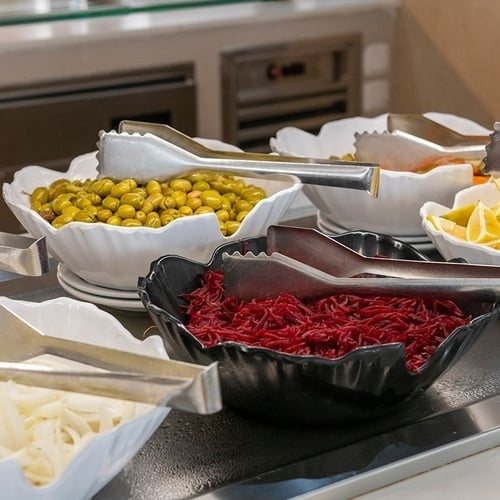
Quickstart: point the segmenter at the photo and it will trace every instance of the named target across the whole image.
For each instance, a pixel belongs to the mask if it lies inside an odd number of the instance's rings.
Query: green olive
[[[122,219],[126,219],[130,218],[131,219],[135,217],[136,210],[132,205],[126,204],[124,204],[119,206],[116,212],[116,214],[122,218]]]
[[[121,226],[122,220],[122,218],[121,217],[117,215],[112,215],[114,216],[109,217],[106,222],[107,224],[115,226]]]
[[[242,212],[238,212],[238,214],[236,216],[236,221],[238,222],[242,222],[244,218],[248,215],[249,211],[240,211]]]
[[[113,186],[111,190],[110,195],[114,197],[119,199],[125,194],[130,192],[132,188],[130,184],[127,180],[123,180]]]
[[[178,208],[186,204],[187,198],[186,194],[184,191],[176,190],[171,195],[172,197],[175,201],[175,207]]]
[[[152,212],[148,214],[147,213],[146,219],[144,223],[144,226],[153,228],[157,228],[161,227],[161,223],[160,216],[157,212]]]
[[[153,195],[151,194],[157,193],[161,194],[162,193],[162,189],[160,183],[156,180],[150,180],[146,185],[146,191],[148,195]]]
[[[98,210],[96,216],[98,221],[99,220],[101,222],[107,222],[108,219],[113,216],[113,212],[111,210],[104,208],[100,208],[102,209]]]
[[[224,209],[220,209],[216,211],[216,214],[220,222],[227,222],[229,219],[229,214],[228,210]]]
[[[215,211],[212,207],[204,205],[195,210],[194,214],[197,215],[208,213],[214,213]]]
[[[178,212],[179,210],[179,214],[188,216],[193,215],[193,209],[190,207],[186,205],[182,205],[184,206],[179,207]]]
[[[120,203],[123,205],[130,205],[134,207],[136,209],[140,209],[142,206],[144,202],[144,197],[141,193],[135,192],[128,192],[130,193],[125,193],[120,199]]]
[[[73,217],[66,215],[58,215],[52,222],[52,226],[56,228],[59,228],[73,221]]]
[[[233,234],[238,230],[240,226],[240,222],[232,220],[230,220],[225,223],[227,234],[227,236],[229,236]]]
[[[203,180],[199,180],[193,184],[193,190],[196,191],[205,191],[211,189],[211,187],[209,183],[207,181]]]
[[[92,191],[102,197],[106,197],[110,194],[112,189],[115,184],[112,180],[107,178],[105,178],[97,180],[93,187]]]
[[[244,200],[239,200],[235,202],[234,207],[234,208],[238,213],[244,211],[250,211],[252,208],[252,206],[248,201]]]
[[[135,219],[142,223],[143,224],[145,223],[146,219],[146,214],[145,212],[141,210],[137,210],[135,214]]]
[[[220,194],[214,189],[210,189],[202,192],[200,196],[204,206],[208,206],[216,210],[220,209],[222,206],[222,198]]]
[[[179,178],[171,181],[170,184],[171,189],[175,191],[181,191],[185,193],[190,192],[193,188],[192,183],[188,180],[184,178]]]
[[[41,206],[49,201],[49,190],[44,187],[38,187],[32,192],[31,197],[31,204],[34,209],[38,211],[41,207]]]
[[[186,206],[190,207],[194,212],[196,210],[203,205],[203,203],[200,197],[188,197],[186,201]]]
[[[124,227],[138,227],[142,226],[142,223],[138,220],[134,218],[125,218],[124,220],[123,218],[121,225]]]
[[[110,195],[106,196],[102,202],[102,207],[111,210],[112,212],[116,212],[116,211],[120,205],[120,200],[117,198]]]
[[[95,222],[96,218],[95,214],[93,214],[87,210],[83,209],[75,213],[74,217],[73,215],[73,220],[75,221],[89,223]]]

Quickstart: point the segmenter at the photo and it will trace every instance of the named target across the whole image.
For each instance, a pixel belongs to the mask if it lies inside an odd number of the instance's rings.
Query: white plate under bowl
[[[57,276],[60,286],[68,293],[72,296],[80,300],[94,304],[120,310],[140,312],[145,310],[141,300],[139,299],[123,299],[92,294],[74,287],[67,283],[58,272]]]
[[[133,300],[139,299],[137,291],[115,289],[92,284],[86,281],[80,277],[63,264],[59,264],[57,269],[58,277],[64,281],[68,285],[82,292],[107,298],[111,298]]]

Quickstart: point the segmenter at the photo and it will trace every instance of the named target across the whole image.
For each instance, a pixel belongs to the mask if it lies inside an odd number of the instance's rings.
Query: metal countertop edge
[[[485,450],[500,445],[500,394],[464,407],[423,419],[419,421],[344,447],[324,453],[219,489],[198,497],[202,499],[245,499],[264,498],[271,500],[343,499],[366,493],[418,474]],[[352,457],[351,464],[347,463],[348,457]],[[379,450],[374,456],[373,449]]]

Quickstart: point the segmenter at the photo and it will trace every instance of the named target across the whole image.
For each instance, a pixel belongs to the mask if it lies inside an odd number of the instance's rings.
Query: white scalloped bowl
[[[258,202],[233,235],[225,238],[220,231],[216,214],[205,214],[177,219],[166,226],[156,229],[144,227],[132,228],[112,226],[102,223],[87,223],[73,222],[57,230],[30,208],[29,194],[38,186],[47,186],[55,180],[60,178],[79,179],[95,178],[97,174],[96,152],[75,157],[66,173],[36,166],[24,167],[15,174],[13,183],[3,183],[3,196],[6,203],[25,229],[35,238],[46,236],[49,253],[81,278],[92,284],[115,289],[136,290],[138,277],[147,274],[151,262],[164,254],[175,254],[203,262],[208,261],[214,251],[219,245],[232,240],[256,236],[266,233],[268,227],[279,222],[303,186],[299,179],[289,175],[271,175],[246,178],[247,182],[263,187],[269,196]]]
[[[308,185],[304,185],[304,192],[318,209],[321,221],[325,224],[345,230],[359,229],[398,236],[409,236],[424,235],[418,211],[425,201],[434,201],[445,205],[451,203],[456,192],[471,185],[473,180],[473,170],[469,164],[439,166],[423,174],[382,170],[378,197],[374,198],[364,192],[341,188]],[[354,144],[356,132],[382,132],[386,129],[387,113],[373,118],[355,117],[330,122],[322,126],[318,136],[293,127],[280,129],[270,141],[271,150],[284,155],[326,158],[355,152]],[[469,120],[452,115],[439,113],[425,113],[426,117],[464,134],[490,134],[488,130]]]
[[[119,473],[144,445],[168,415],[170,408],[153,406],[139,403],[137,407],[137,416],[120,424],[110,431],[96,435],[74,456],[61,473],[53,482],[41,487],[35,486],[27,480],[18,461],[13,458],[0,459],[0,482],[2,486],[1,497],[11,500],[65,500],[69,499],[80,500],[91,498]],[[40,303],[29,302],[0,297],[0,304],[4,305],[48,335],[84,342],[165,359],[168,358],[159,336],[152,336],[142,341],[135,338],[112,316],[93,305],[67,298],[59,298]]]
[[[439,252],[447,261],[456,258],[463,258],[469,263],[477,264],[496,265],[500,265],[500,251],[483,245],[462,240],[442,231],[438,231],[427,219],[427,215],[434,215],[439,216],[455,208],[475,203],[481,201],[490,206],[500,203],[500,192],[496,187],[494,183],[489,182],[487,183],[473,186],[458,192],[455,197],[452,205],[448,206],[433,202],[427,202],[423,204],[420,210],[421,223],[424,230],[431,240]]]

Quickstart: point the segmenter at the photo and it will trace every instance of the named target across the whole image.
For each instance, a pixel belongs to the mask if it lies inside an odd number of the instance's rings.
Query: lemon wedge
[[[475,243],[485,243],[500,239],[500,222],[498,221],[494,211],[483,203],[484,202],[479,201],[475,209],[469,219],[466,229],[466,239]]]
[[[458,224],[451,220],[447,219],[442,216],[428,215],[427,219],[436,229],[436,230],[445,232],[457,238],[462,239],[466,239],[466,227]]]
[[[476,203],[458,207],[440,216],[446,219],[452,221],[461,226],[466,227],[468,223],[470,217],[476,208]]]

